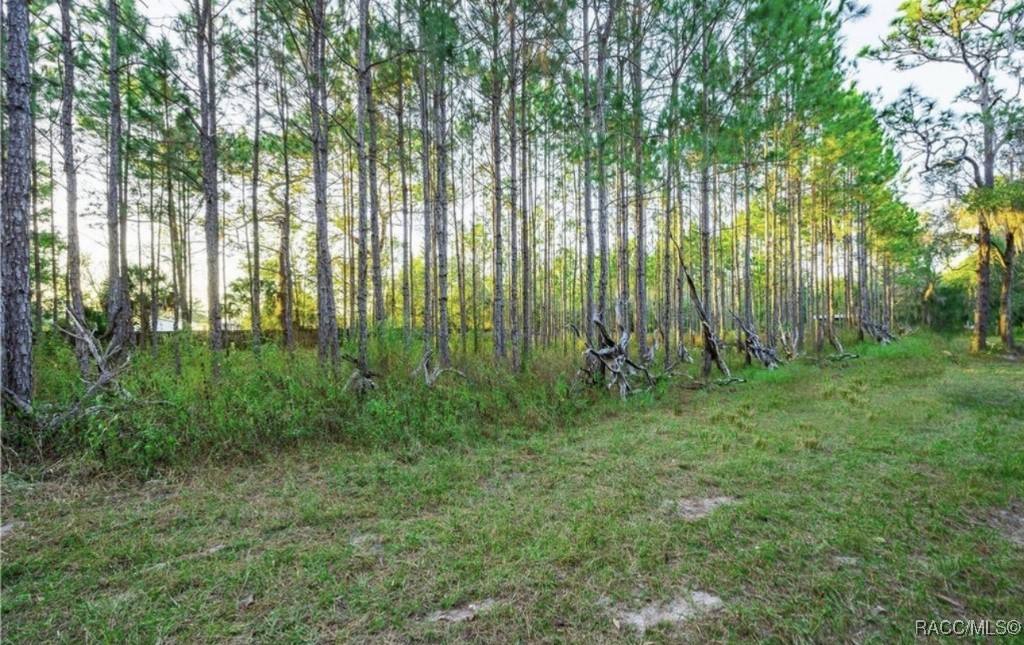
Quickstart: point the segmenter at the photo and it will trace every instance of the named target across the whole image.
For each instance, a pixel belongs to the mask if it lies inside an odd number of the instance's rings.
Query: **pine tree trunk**
[[[593,145],[591,91],[590,62],[590,33],[589,0],[584,0],[583,5],[584,32],[583,41],[583,95],[584,103],[582,107],[583,117],[583,161],[584,165],[583,180],[584,206],[585,268],[585,308],[583,324],[586,331],[587,340],[593,347],[593,322],[597,314],[594,301],[594,267],[595,261],[593,223],[593,200],[592,196],[593,176],[592,149]]]
[[[313,151],[313,166],[315,202],[318,336],[318,357],[321,363],[337,367],[340,361],[340,354],[327,217],[327,180],[328,150],[327,127],[325,123],[326,79],[324,60],[326,43],[325,24],[325,0],[315,0],[313,4],[313,36],[311,46],[311,69],[313,77],[310,90],[311,123]],[[368,232],[364,207],[361,211],[360,250],[360,349],[361,359],[365,349],[366,301],[366,245]],[[361,115],[365,118],[365,86],[360,82]],[[361,15],[367,4],[369,0],[360,0]],[[361,43],[361,70],[366,68],[362,63],[365,57]]]
[[[609,319],[608,304],[608,289],[610,265],[608,195],[606,181],[606,138],[607,134],[606,117],[606,81],[608,50],[608,43],[616,12],[618,0],[610,0],[607,18],[598,35],[598,48],[596,102],[597,121],[596,128],[597,150],[598,216],[599,269],[598,292],[598,312],[603,323],[607,325]]]
[[[253,0],[253,47],[255,80],[254,87],[254,100],[255,104],[252,173],[251,200],[253,244],[253,268],[251,278],[251,314],[253,350],[258,353],[261,341],[261,297],[262,293],[261,276],[261,259],[258,192],[260,177],[261,127],[261,92],[262,78],[260,62],[260,39],[259,22],[260,0]]]
[[[520,106],[521,114],[520,124],[521,130],[520,150],[521,158],[520,172],[521,180],[521,232],[522,266],[522,328],[520,368],[525,369],[530,348],[531,335],[533,331],[532,316],[532,290],[534,286],[534,279],[531,268],[531,259],[532,237],[530,227],[531,215],[528,203],[529,181],[528,150],[528,131],[527,68],[526,34],[520,38],[520,56],[521,74],[519,79],[521,96]]]
[[[710,159],[701,159],[700,180],[700,201],[699,230],[701,265],[701,297],[708,319],[708,324],[714,329],[714,317],[711,308],[711,293],[712,295],[710,244],[710,184],[711,180]],[[714,348],[704,347],[702,353],[703,357],[701,374],[704,379],[709,377],[712,369]],[[705,154],[708,155],[709,147],[705,140]]]
[[[31,405],[33,392],[32,337],[30,306],[29,250],[30,170],[30,142],[33,137],[31,122],[29,46],[29,10],[27,0],[8,0],[5,100],[7,117],[7,145],[3,159],[3,189],[2,244],[3,251],[2,274],[2,349],[0,353],[2,395],[14,396],[23,403]]]
[[[493,263],[494,279],[493,312],[494,356],[503,360],[506,356],[505,338],[504,299],[502,212],[501,137],[500,116],[502,90],[498,64],[499,56],[498,45],[499,41],[497,8],[493,12],[492,33],[490,107],[490,131],[491,157],[493,177],[493,200],[492,213],[494,244]]]
[[[403,240],[402,245],[403,266],[402,270],[403,324],[403,342],[407,349],[412,342],[412,258],[409,243],[412,235],[410,211],[410,205],[405,135],[405,86],[404,57],[398,57],[398,84],[395,117],[397,124],[397,133],[398,161],[401,187]],[[399,33],[402,33],[403,26],[401,9],[403,4],[399,2],[398,27]]]
[[[30,141],[30,201],[31,223],[32,274],[33,286],[33,331],[36,336],[42,334],[42,321],[43,317],[42,300],[42,281],[41,248],[39,240],[38,175],[37,139],[34,135],[36,128],[34,113],[30,118],[31,127],[33,134]],[[30,90],[30,104],[34,103],[34,90]]]
[[[859,341],[864,341],[864,325],[869,319],[869,291],[868,278],[866,209],[862,204],[856,205],[859,231],[858,244],[858,287],[859,301],[858,324],[858,333],[857,337]]]
[[[366,78],[367,122],[368,126],[368,148],[367,152],[369,203],[370,204],[371,256],[372,281],[374,293],[374,322],[378,325],[382,325],[387,317],[384,296],[381,251],[382,247],[377,162],[377,137],[376,132],[377,116],[372,86],[373,76],[367,59]]]
[[[519,277],[517,216],[518,198],[517,174],[518,152],[516,96],[518,77],[516,63],[516,13],[514,8],[511,12],[510,41],[508,67],[510,71],[509,90],[509,117],[510,167],[509,171],[510,233],[511,276],[510,281],[510,338],[513,370],[518,371],[520,366],[519,314],[518,298],[519,294],[518,281]]]
[[[290,144],[284,75],[283,70],[278,68],[277,102],[281,126],[283,169],[283,213],[280,219],[278,257],[278,308],[285,347],[288,352],[293,352],[295,348],[294,309],[294,291],[291,264],[290,236],[291,230],[291,185]]]
[[[425,352],[431,352],[434,340],[433,329],[434,322],[432,278],[434,269],[434,239],[431,189],[432,187],[430,161],[430,140],[428,106],[427,68],[425,56],[421,56],[418,64],[421,147],[421,167],[424,222],[424,306],[423,315]],[[419,21],[419,41],[421,49],[425,49],[426,38],[425,7],[421,1]]]
[[[221,322],[219,250],[218,167],[216,133],[213,23],[211,0],[199,0],[197,27],[197,65],[201,118],[200,141],[205,211],[204,231],[207,250],[207,290],[210,345],[214,353],[212,367],[214,377],[219,374],[220,351],[222,347]]]
[[[991,250],[991,232],[986,212],[982,211],[978,213],[978,263],[976,271],[977,281],[977,289],[975,313],[975,324],[972,340],[972,352],[979,352],[987,349],[988,326],[990,302]],[[983,174],[980,188],[992,188],[994,184],[995,156],[996,152],[995,131],[995,119],[992,113],[992,109],[997,99],[987,78],[979,78],[978,99],[981,109],[981,120],[983,127]]]
[[[459,311],[460,339],[463,356],[467,353],[468,324],[468,313],[467,309],[465,263],[466,259],[465,240],[466,233],[465,228],[465,212],[466,202],[464,156],[460,175],[460,189],[458,193],[460,197],[459,221],[455,233],[456,240],[455,247],[456,251],[457,279],[459,298]]]
[[[979,214],[978,221],[978,262],[976,272],[976,286],[977,290],[974,323],[974,329],[972,337],[972,352],[978,352],[988,350],[987,340],[990,299],[991,262],[991,233],[985,214]]]
[[[126,277],[121,275],[120,240],[120,219],[119,214],[120,196],[121,158],[120,154],[122,121],[121,115],[120,76],[118,39],[120,15],[117,0],[109,0],[107,8],[109,52],[108,77],[108,99],[110,103],[109,139],[107,189],[108,277],[108,291],[107,316],[113,344],[117,346],[128,342],[131,332]]]
[[[648,354],[647,335],[648,314],[647,307],[647,287],[646,280],[647,262],[643,175],[644,153],[642,88],[642,45],[643,35],[641,27],[643,6],[643,2],[636,2],[634,6],[633,25],[633,59],[630,67],[631,73],[633,112],[633,141],[634,163],[633,174],[636,224],[636,265],[635,282],[637,323],[635,332],[637,337],[640,360],[645,361]]]
[[[73,45],[71,34],[70,0],[60,0],[63,85],[61,107],[61,139],[63,151],[63,165],[65,176],[67,227],[67,275],[72,315],[80,321],[86,320],[81,286],[80,267],[81,261],[78,228],[77,201],[77,169],[75,160],[73,114],[75,85],[75,69]],[[79,370],[84,378],[90,371],[89,352],[84,340],[76,336],[75,351]]]
[[[1014,265],[1016,255],[1014,231],[1010,230],[1006,235],[1006,249],[1002,256],[1004,268],[1001,284],[1000,298],[1001,310],[999,324],[1000,334],[1005,351],[1012,351],[1016,348],[1013,335],[1012,293]]]
[[[448,368],[451,364],[448,294],[448,221],[448,154],[446,66],[442,59],[436,62],[436,72],[434,80],[434,141],[437,176],[435,184],[436,208],[434,212],[438,274],[438,282],[437,286],[439,315],[438,340],[440,364],[442,368]]]

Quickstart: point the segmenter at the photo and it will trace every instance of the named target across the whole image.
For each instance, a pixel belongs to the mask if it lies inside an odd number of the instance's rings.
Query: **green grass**
[[[22,521],[3,540],[3,642],[226,642],[479,642],[640,642],[639,634],[615,625],[604,606],[669,600],[686,588],[714,593],[726,603],[723,612],[646,631],[647,641],[899,642],[913,640],[915,619],[1024,619],[1024,549],[1011,543],[994,518],[998,510],[1024,508],[1024,368],[996,357],[950,359],[945,340],[912,337],[888,347],[858,346],[862,359],[840,363],[798,360],[775,372],[744,370],[748,383],[705,390],[683,389],[681,380],[642,400],[600,402],[591,415],[571,415],[535,431],[503,432],[501,416],[488,428],[466,428],[467,441],[425,441],[415,450],[382,442],[360,444],[310,439],[258,461],[165,470],[146,483],[128,475],[72,480],[67,475],[30,480],[8,473],[3,477],[3,522]],[[665,500],[719,496],[738,498],[702,519],[684,522],[664,511]],[[496,606],[465,624],[430,623],[427,614],[493,597]],[[379,415],[401,414],[401,401]],[[836,555],[858,559],[839,565]]]

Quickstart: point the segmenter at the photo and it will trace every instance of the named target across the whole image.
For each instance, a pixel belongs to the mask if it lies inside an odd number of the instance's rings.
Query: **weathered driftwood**
[[[4,396],[30,423],[42,430],[56,429],[80,417],[92,415],[103,409],[103,405],[88,405],[99,392],[111,388],[120,395],[122,399],[131,400],[131,395],[120,384],[117,379],[128,365],[130,354],[121,351],[121,345],[125,339],[116,337],[103,349],[100,342],[70,308],[67,313],[74,329],[60,329],[88,350],[96,369],[91,378],[83,379],[86,383],[86,389],[69,407],[58,409],[54,406],[42,407],[34,407],[25,400],[15,396],[10,390],[4,387]]]
[[[571,324],[571,328],[584,342],[587,349],[583,352],[585,363],[577,372],[576,381],[585,373],[592,383],[600,382],[606,370],[609,375],[606,385],[609,390],[617,387],[621,398],[625,399],[628,394],[637,390],[629,381],[630,376],[640,373],[644,375],[648,387],[654,386],[654,379],[645,367],[631,360],[628,355],[629,332],[620,325],[620,336],[618,341],[613,340],[599,318],[595,318],[592,322],[598,333],[596,347]]]
[[[829,325],[826,332],[829,341],[832,346],[838,355],[845,355],[846,353],[840,340],[837,335],[833,326]]]
[[[656,338],[655,338],[654,342],[648,346],[645,353],[641,357],[641,361],[644,366],[649,366],[653,364],[655,359],[655,355],[658,347],[658,342]]]
[[[795,344],[788,331],[784,328],[780,330],[779,339],[779,344],[781,347],[788,360],[792,360],[796,354]]]
[[[768,369],[774,369],[782,364],[775,350],[764,345],[760,340],[756,332],[743,320],[733,312],[730,312],[743,331],[745,336],[745,352],[760,362]]]
[[[681,339],[680,340],[676,352],[675,360],[670,363],[666,359],[666,367],[661,375],[667,376],[671,375],[674,370],[682,363],[693,363],[693,360]],[[664,332],[659,329],[657,333],[663,340],[665,337]],[[657,347],[655,343],[655,352]]]
[[[462,372],[453,368],[431,368],[432,358],[432,350],[427,348],[418,366],[413,371],[410,375],[414,376],[421,372],[423,373],[425,383],[427,387],[432,387],[439,378],[445,373],[452,373],[462,377],[468,381],[470,379]]]
[[[687,349],[684,344],[680,343],[677,349],[677,361],[691,364],[694,362],[692,357]]]
[[[885,345],[897,339],[889,332],[888,325],[882,323],[876,323],[866,318],[861,321],[861,329],[879,343]]]
[[[731,373],[724,358],[722,349],[723,343],[713,331],[707,312],[699,296],[693,280],[680,254],[680,264],[684,273],[694,305],[700,319],[704,344],[704,351],[709,352],[712,359],[726,378],[731,378]]]
[[[373,379],[378,375],[371,371],[356,358],[350,355],[342,354],[341,358],[355,367],[355,369],[346,382],[343,391],[353,390],[360,395],[364,394],[372,390],[376,389],[376,383]]]

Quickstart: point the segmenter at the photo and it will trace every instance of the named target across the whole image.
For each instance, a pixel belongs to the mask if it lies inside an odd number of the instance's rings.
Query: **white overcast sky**
[[[901,72],[896,70],[892,64],[863,59],[855,61],[856,69],[852,74],[862,90],[880,94],[875,103],[879,108],[895,99],[906,86],[914,85],[925,95],[937,99],[940,106],[947,106],[953,103],[958,92],[968,79],[960,68],[954,65],[932,63],[916,69]],[[863,3],[869,10],[869,14],[859,20],[847,22],[842,31],[845,40],[844,49],[847,59],[856,60],[857,53],[865,46],[875,46],[891,31],[890,24],[896,16],[901,0],[871,0]]]

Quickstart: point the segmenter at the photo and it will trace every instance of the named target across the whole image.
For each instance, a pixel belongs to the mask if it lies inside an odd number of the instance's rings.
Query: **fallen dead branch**
[[[419,372],[423,373],[425,383],[427,387],[432,387],[443,374],[448,373],[452,373],[457,375],[468,381],[470,380],[468,376],[459,370],[450,367],[446,368],[439,367],[431,369],[432,357],[432,350],[428,347],[425,351],[423,356],[418,366],[413,371],[410,375],[415,377]]]
[[[858,354],[844,352],[842,353],[837,353],[829,355],[828,358],[829,360],[838,362],[849,359],[854,359],[859,358]]]
[[[6,400],[21,413],[26,420],[40,430],[46,431],[56,429],[81,417],[93,415],[107,406],[89,404],[101,391],[114,390],[123,400],[132,400],[131,394],[121,386],[117,378],[129,366],[130,355],[121,352],[123,340],[114,339],[104,347],[82,320],[81,321],[69,307],[68,313],[73,329],[60,329],[66,334],[87,348],[96,367],[95,375],[89,378],[83,377],[86,387],[83,393],[68,407],[59,410],[56,406],[35,407],[6,388],[2,391]]]
[[[733,312],[730,312],[745,334],[745,349],[748,354],[756,359],[760,362],[768,369],[774,369],[782,364],[775,350],[764,345],[760,340],[756,332],[743,320]]]
[[[595,317],[592,322],[598,333],[596,348],[574,325],[570,326],[586,346],[584,354],[585,364],[577,372],[575,382],[579,380],[582,374],[586,374],[591,382],[598,383],[605,371],[611,375],[605,386],[610,390],[617,387],[621,398],[625,399],[628,394],[636,392],[635,386],[630,383],[629,377],[642,372],[649,388],[656,383],[646,367],[631,360],[628,355],[629,332],[620,325],[620,336],[618,341],[613,341],[599,318]]]
[[[355,367],[355,369],[346,382],[343,391],[354,390],[357,394],[361,395],[376,389],[376,383],[373,379],[378,375],[369,370],[361,361],[351,355],[343,354],[341,358]]]
[[[863,332],[870,336],[877,342],[881,344],[886,345],[897,339],[891,334],[887,325],[883,323],[875,323],[871,320],[866,318],[861,321],[861,328]]]
[[[686,279],[693,302],[701,322],[704,345],[704,351],[709,352],[712,359],[724,376],[728,378],[732,375],[722,353],[723,343],[714,332],[711,325],[709,317],[696,289],[695,284],[683,260],[680,252],[679,262]]]

